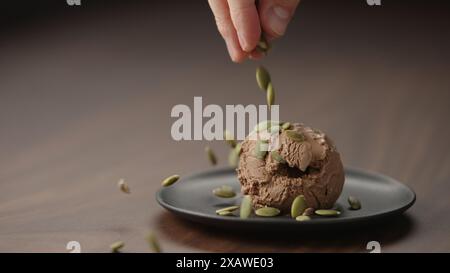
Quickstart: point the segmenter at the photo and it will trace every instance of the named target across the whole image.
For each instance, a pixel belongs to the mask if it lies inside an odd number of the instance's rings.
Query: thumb
[[[272,38],[276,38],[282,36],[285,32],[290,21],[300,0],[263,0],[259,2],[259,12],[261,23],[263,30],[268,36]]]

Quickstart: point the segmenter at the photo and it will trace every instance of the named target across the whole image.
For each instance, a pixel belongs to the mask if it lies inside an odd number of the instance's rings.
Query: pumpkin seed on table
[[[297,222],[298,221],[308,221],[312,219],[308,216],[304,215],[300,215],[295,218]]]
[[[279,163],[283,164],[286,163],[286,162],[280,154],[276,151],[271,151],[271,155],[272,159],[273,159]]]
[[[166,187],[171,185],[178,181],[180,177],[179,175],[173,175],[168,177],[162,181],[162,186]]]
[[[231,198],[236,196],[236,194],[230,186],[222,185],[224,186],[222,186],[218,188],[213,189],[213,194],[217,196],[217,197],[226,198]]]
[[[275,98],[275,93],[272,83],[269,83],[268,87],[267,88],[267,104],[270,110],[270,107],[274,104]]]
[[[161,252],[161,248],[155,234],[152,232],[150,232],[147,236],[146,238],[150,248],[151,248],[152,251],[156,253],[160,253]]]
[[[120,179],[118,182],[118,186],[121,191],[125,193],[130,194],[130,189],[129,187],[126,183],[124,179]]]
[[[216,165],[217,163],[217,159],[212,149],[208,146],[206,146],[205,149],[205,151],[209,160],[212,165]]]
[[[319,209],[321,210],[316,210],[315,213],[316,214],[321,216],[325,216],[329,217],[333,216],[337,216],[341,214],[340,211],[330,209],[326,210],[328,209]]]
[[[349,196],[348,198],[348,202],[350,206],[351,209],[353,210],[357,210],[361,209],[361,204],[358,198],[357,198],[353,196]]]
[[[301,142],[305,141],[305,137],[304,134],[296,132],[297,131],[291,130],[285,130],[286,136],[292,140],[297,142]]]
[[[276,216],[280,214],[280,210],[276,208],[270,207],[264,207],[257,209],[255,212],[256,215],[264,217],[272,217]]]
[[[307,207],[305,199],[303,195],[298,195],[293,201],[291,207],[291,217],[294,218],[303,214]]]
[[[240,218],[245,219],[249,217],[252,211],[252,203],[251,196],[247,195],[245,195],[242,200],[241,202],[240,211]]]
[[[116,241],[118,242],[115,242],[110,245],[111,251],[111,252],[116,253],[118,253],[124,246],[124,242],[120,241]]]
[[[219,214],[222,212],[223,212],[227,211],[232,212],[240,208],[239,207],[239,206],[235,205],[236,206],[231,206],[216,210],[216,213]]]
[[[256,71],[256,77],[257,83],[260,89],[264,91],[266,91],[269,83],[270,83],[271,80],[270,75],[266,69],[262,66],[259,66]]]

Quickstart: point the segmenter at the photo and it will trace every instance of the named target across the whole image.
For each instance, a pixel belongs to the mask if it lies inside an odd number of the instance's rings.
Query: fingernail
[[[279,35],[283,35],[286,30],[288,24],[291,16],[290,11],[285,8],[281,6],[274,6],[269,10],[268,19],[269,28],[275,33]]]
[[[228,40],[225,40],[226,46],[230,56],[233,62],[237,62],[238,60],[238,52],[236,48],[234,47],[233,43]]]
[[[242,49],[247,52],[253,49],[251,48],[249,48],[248,44],[244,36],[241,31],[240,33],[238,30],[237,35],[238,33],[238,39]]]

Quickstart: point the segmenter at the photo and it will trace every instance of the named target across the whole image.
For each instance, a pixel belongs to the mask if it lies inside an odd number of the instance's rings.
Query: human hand
[[[262,58],[263,54],[255,49],[261,37],[261,32],[263,32],[267,41],[283,36],[300,0],[259,0],[257,5],[254,0],[208,0],[210,6],[214,14],[218,30],[224,39],[230,56],[233,62],[241,62],[247,58],[256,59]]]

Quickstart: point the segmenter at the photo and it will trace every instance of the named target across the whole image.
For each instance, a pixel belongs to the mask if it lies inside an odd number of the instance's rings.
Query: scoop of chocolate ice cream
[[[308,206],[316,209],[323,208],[331,208],[341,193],[345,179],[343,167],[340,156],[331,140],[322,132],[294,122],[288,129],[275,129],[279,134],[278,143],[272,151],[264,152],[261,146],[268,145],[266,141],[259,139],[264,134],[269,134],[270,128],[260,132],[257,140],[254,134],[249,135],[242,143],[239,164],[237,170],[239,180],[242,186],[241,190],[244,195],[251,195],[254,209],[265,206],[276,207],[284,212],[288,212],[293,200],[299,195],[303,195]],[[272,124],[272,129],[276,127]]]

